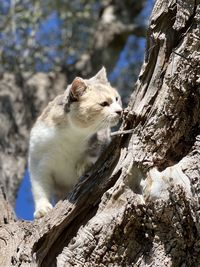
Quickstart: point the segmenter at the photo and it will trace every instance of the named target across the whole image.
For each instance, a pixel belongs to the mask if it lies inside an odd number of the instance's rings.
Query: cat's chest
[[[43,166],[46,172],[51,173],[56,181],[60,184],[65,184],[70,185],[74,184],[75,179],[78,177],[77,172],[77,166],[83,158],[87,157],[88,139],[88,133],[83,133],[80,131],[74,131],[68,127],[60,129],[56,127],[48,127],[44,123],[40,123],[32,130],[31,137],[31,141],[29,149],[32,160],[32,165],[38,163],[38,166]]]
[[[53,143],[54,150],[56,150],[59,155],[64,159],[62,160],[75,161],[84,153],[84,152],[87,148],[88,144],[87,139],[83,137],[72,131],[68,130],[64,131],[60,132],[62,133],[57,133],[54,139],[54,145]]]
[[[58,183],[64,184],[65,183],[74,184],[74,179],[77,178],[77,165],[81,159],[81,158],[86,156],[85,153],[86,153],[87,145],[87,141],[82,138],[75,133],[73,132],[66,131],[66,132],[57,133],[56,139],[52,140],[51,147],[51,151],[49,151],[51,154],[51,164],[53,170],[51,171],[54,173],[54,177]],[[67,179],[66,181],[66,177],[67,175]]]

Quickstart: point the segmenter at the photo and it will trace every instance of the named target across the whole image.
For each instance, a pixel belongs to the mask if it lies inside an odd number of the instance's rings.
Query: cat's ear
[[[71,85],[71,93],[74,99],[78,100],[80,96],[82,96],[84,93],[87,87],[86,83],[85,82],[82,78],[78,77],[76,77],[73,81]]]
[[[109,82],[107,78],[107,75],[105,67],[102,67],[100,71],[93,77],[92,76],[91,80],[96,80],[101,83],[105,84],[109,84]]]

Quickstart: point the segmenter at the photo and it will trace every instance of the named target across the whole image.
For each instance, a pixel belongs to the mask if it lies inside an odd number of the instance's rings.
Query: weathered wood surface
[[[80,182],[66,199],[58,204],[49,215],[33,223],[17,221],[10,215],[9,208],[1,218],[0,235],[0,266],[141,266],[200,266],[199,214],[200,162],[200,79],[199,74],[200,66],[199,62],[200,56],[200,3],[192,0],[184,1],[175,1],[157,0],[151,18],[147,39],[147,49],[144,63],[129,104],[124,116],[122,129],[133,129],[133,133],[116,136],[108,149],[94,167],[92,173]],[[141,191],[140,182],[144,187]]]

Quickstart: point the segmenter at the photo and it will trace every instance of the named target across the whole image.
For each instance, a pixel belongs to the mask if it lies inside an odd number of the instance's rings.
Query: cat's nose
[[[122,109],[121,108],[115,111],[120,117],[122,114]]]

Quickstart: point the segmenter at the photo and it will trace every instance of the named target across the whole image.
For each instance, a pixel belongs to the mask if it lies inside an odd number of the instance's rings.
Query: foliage
[[[93,0],[86,1],[82,0],[70,1],[63,0],[57,1],[46,0],[46,1],[15,0],[7,1],[1,3],[0,11],[2,15],[0,18],[0,29],[1,33],[0,37],[1,45],[0,57],[3,64],[3,68],[7,70],[15,70],[19,68],[22,70],[48,70],[68,64],[78,57],[91,46],[91,36],[97,22],[100,4]]]
[[[98,32],[101,21],[101,17],[105,8],[109,7],[106,14],[110,12],[109,10],[114,9],[113,13],[108,14],[109,19],[115,22],[121,21],[126,26],[136,21],[136,24],[144,25],[144,11],[142,12],[145,0],[139,2],[134,0],[119,1],[103,0],[105,1],[95,0],[76,0],[72,1],[66,0],[58,0],[54,1],[48,0],[43,1],[35,0],[6,0],[0,2],[0,58],[2,71],[7,70],[17,72],[24,71],[49,71],[53,70],[58,71],[66,70],[78,61],[82,55],[92,54],[97,41],[95,36]],[[112,67],[115,66],[117,61],[120,57],[119,52],[122,52],[125,44],[129,41],[128,58],[135,58],[131,49],[133,45],[140,47],[141,40],[130,38],[125,34],[113,42],[116,48],[124,37],[123,43],[120,47],[121,51],[116,51],[116,56],[115,61],[111,52],[109,55],[109,61],[113,62]],[[139,69],[141,57],[130,69]],[[152,1],[149,1],[145,9],[146,11],[145,18],[149,12],[149,6],[152,6]],[[135,54],[141,53],[141,51],[136,49]],[[144,46],[144,39],[142,46]]]

